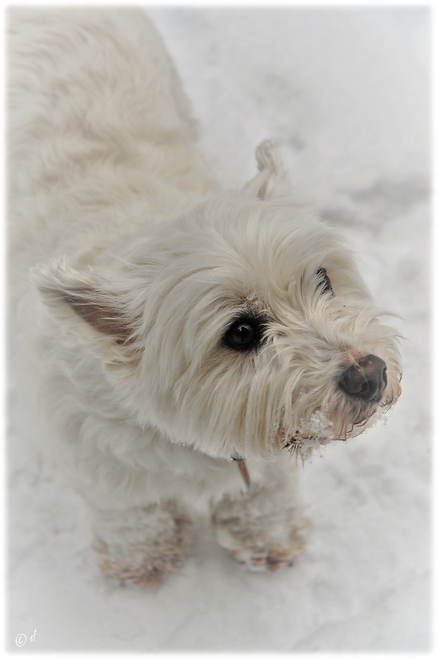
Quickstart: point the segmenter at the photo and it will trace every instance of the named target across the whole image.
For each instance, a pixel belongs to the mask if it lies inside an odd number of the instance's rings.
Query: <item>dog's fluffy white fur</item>
[[[9,103],[11,319],[20,339],[24,375],[21,386],[37,419],[46,452],[69,477],[90,508],[101,566],[106,575],[150,586],[181,562],[191,522],[183,504],[202,497],[210,501],[218,541],[240,562],[254,568],[272,570],[292,561],[303,545],[301,513],[295,489],[295,465],[286,447],[305,455],[309,447],[359,434],[399,397],[400,366],[394,331],[381,323],[380,316],[342,239],[291,195],[282,162],[273,143],[263,142],[255,152],[259,171],[239,192],[221,193],[195,145],[196,127],[173,65],[156,31],[140,10],[16,9],[9,11]],[[347,369],[371,353],[387,363],[387,385],[380,400],[365,402],[346,394],[338,382]],[[225,337],[237,318],[256,318],[263,335],[255,349],[238,350]],[[233,458],[245,458],[253,482],[248,492]]]

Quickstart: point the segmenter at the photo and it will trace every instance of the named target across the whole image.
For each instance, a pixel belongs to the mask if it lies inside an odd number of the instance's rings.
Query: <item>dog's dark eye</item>
[[[332,296],[334,294],[331,282],[328,276],[325,268],[319,268],[316,272],[319,279],[317,286],[317,288],[321,294],[324,294],[330,292]]]
[[[228,345],[235,350],[244,351],[254,348],[259,344],[261,333],[260,323],[257,319],[246,317],[234,322],[227,331],[225,335],[225,340]]]

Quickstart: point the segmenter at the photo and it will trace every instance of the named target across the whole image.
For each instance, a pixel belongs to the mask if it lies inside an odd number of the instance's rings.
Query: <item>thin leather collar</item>
[[[240,457],[233,457],[232,460],[236,461],[240,472],[247,487],[248,491],[251,489],[251,482],[245,459]]]

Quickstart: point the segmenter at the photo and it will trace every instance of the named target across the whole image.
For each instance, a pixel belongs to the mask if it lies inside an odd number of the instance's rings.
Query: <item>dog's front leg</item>
[[[284,565],[292,565],[294,560],[302,550],[305,544],[304,529],[308,524],[308,520],[303,519],[300,504],[296,494],[296,472],[292,465],[268,464],[265,469],[264,483],[252,484],[250,490],[237,495],[226,494],[220,501],[212,504],[212,521],[217,541],[238,563],[253,570],[274,572]]]
[[[179,566],[183,559],[184,551],[187,546],[189,533],[192,522],[184,508],[175,501],[164,501],[143,507],[115,510],[92,509],[92,526],[94,533],[94,541],[93,545],[99,556],[99,565],[105,577],[123,584],[127,582],[147,587],[157,586],[169,572]]]

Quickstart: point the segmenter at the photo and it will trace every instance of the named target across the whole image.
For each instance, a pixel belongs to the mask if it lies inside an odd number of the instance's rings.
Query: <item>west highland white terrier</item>
[[[302,514],[296,490],[296,455],[304,458],[313,447],[359,435],[399,398],[401,372],[395,331],[384,324],[344,242],[332,228],[319,221],[315,211],[293,197],[276,145],[266,140],[255,150],[259,172],[238,192],[221,192],[195,145],[196,126],[176,72],[159,35],[140,10],[26,8],[9,10],[9,103],[11,320],[22,349],[22,391],[33,411],[47,455],[64,471],[89,508],[102,573],[119,581],[153,586],[181,563],[192,523],[185,504],[208,501],[217,540],[238,562],[254,569],[274,571],[291,563],[303,547]]]

